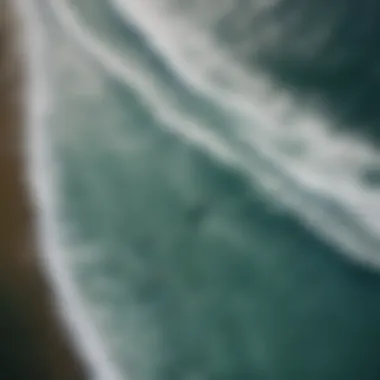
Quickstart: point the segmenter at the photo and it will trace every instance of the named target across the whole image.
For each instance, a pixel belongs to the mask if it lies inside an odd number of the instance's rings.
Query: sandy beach
[[[22,149],[22,128],[24,124],[19,100],[22,89],[22,66],[14,53],[12,39],[18,26],[14,21],[4,0],[0,4],[0,128],[0,375],[0,379],[81,380],[85,378],[83,369],[76,358],[71,345],[60,327],[59,319],[55,315],[53,304],[46,281],[41,270],[33,230],[34,226],[32,201],[25,186],[24,159]]]

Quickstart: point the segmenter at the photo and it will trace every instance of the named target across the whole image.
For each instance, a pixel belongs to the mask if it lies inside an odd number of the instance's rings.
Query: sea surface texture
[[[19,7],[26,24],[26,46],[29,71],[28,125],[27,142],[31,183],[35,196],[44,251],[41,260],[54,286],[58,307],[96,380],[379,380],[380,374],[380,201],[379,107],[380,61],[378,43],[380,37],[379,4],[370,0],[81,0],[19,0]]]

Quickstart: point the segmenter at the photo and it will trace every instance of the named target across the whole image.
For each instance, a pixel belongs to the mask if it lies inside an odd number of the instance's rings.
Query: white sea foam
[[[378,252],[380,229],[379,193],[376,189],[364,186],[361,177],[363,170],[379,166],[380,161],[378,153],[363,142],[350,137],[332,133],[332,122],[324,115],[301,105],[287,92],[269,81],[268,76],[258,72],[254,75],[249,74],[226,54],[209,35],[201,33],[177,13],[171,15],[168,1],[159,6],[149,1],[133,1],[112,0],[113,4],[122,12],[129,23],[135,23],[153,49],[157,51],[187,85],[198,91],[200,95],[224,107],[236,120],[236,135],[243,147],[239,152],[221,135],[203,125],[191,115],[182,113],[163,94],[162,88],[140,67],[140,63],[134,63],[105,41],[98,40],[95,33],[64,0],[54,0],[52,4],[58,19],[66,31],[113,74],[137,90],[149,103],[156,116],[175,132],[193,141],[224,160],[246,169],[255,180],[268,191],[273,193],[278,201],[284,203],[313,227],[334,242],[342,245],[352,259],[379,267],[380,263]],[[343,209],[355,220],[350,227],[344,226],[334,213],[320,203],[321,198]],[[302,147],[303,155],[293,155],[282,147],[296,143]],[[360,232],[354,231],[353,225],[360,221],[367,231],[368,239]],[[265,169],[257,160],[258,156],[271,166],[271,170]],[[312,201],[311,193],[317,197]],[[287,117],[287,124],[282,120]]]
[[[51,146],[47,140],[46,130],[49,126],[49,116],[53,106],[54,98],[49,85],[47,74],[49,70],[46,64],[47,51],[41,19],[38,14],[38,8],[35,0],[25,1],[20,0],[15,4],[25,29],[23,45],[25,56],[27,73],[26,110],[27,120],[25,136],[25,148],[28,153],[26,163],[28,171],[30,187],[34,202],[38,232],[38,239],[41,249],[42,265],[47,267],[47,272],[54,291],[56,305],[66,325],[69,335],[75,342],[82,358],[89,368],[91,378],[95,380],[122,380],[121,376],[114,367],[104,351],[100,338],[93,328],[80,295],[76,290],[65,260],[65,250],[62,243],[62,232],[58,228],[56,210],[56,191],[54,177],[55,167],[49,150]]]
[[[334,136],[328,126],[328,119],[317,114],[302,112],[286,91],[278,94],[276,85],[272,87],[265,76],[250,77],[206,36],[200,34],[183,20],[177,20],[170,14],[162,14],[154,4],[143,0],[128,2],[128,20],[132,16],[149,41],[185,82],[197,90],[199,94],[226,108],[232,119],[241,121],[235,133],[241,133],[242,143],[247,143],[241,151],[219,133],[205,125],[203,121],[181,110],[159,80],[146,72],[143,64],[129,59],[90,31],[65,0],[51,0],[51,4],[65,32],[98,60],[107,70],[133,88],[144,98],[157,118],[167,127],[182,137],[191,141],[229,164],[242,167],[258,186],[291,209],[332,241],[342,246],[353,259],[380,268],[379,241],[339,222],[339,218],[323,202],[323,196],[332,199],[357,213],[363,213],[368,225],[377,233],[380,216],[378,212],[378,193],[362,186],[357,173],[364,166],[379,162],[377,153],[365,145],[348,137]],[[92,378],[102,380],[122,379],[107,355],[106,346],[93,327],[88,311],[68,270],[63,246],[61,242],[56,209],[58,190],[55,185],[53,162],[50,155],[46,132],[49,122],[49,113],[54,105],[49,103],[54,97],[47,79],[48,70],[45,60],[47,55],[43,28],[35,6],[36,0],[24,2],[19,0],[18,4],[27,26],[27,40],[30,79],[28,95],[29,114],[26,144],[29,154],[28,164],[31,185],[38,209],[40,240],[43,250],[43,258],[55,289],[58,305],[73,337],[92,371]],[[280,150],[288,142],[301,143],[305,152],[303,156],[292,156]],[[291,122],[285,129],[282,121],[285,114],[291,116]],[[189,48],[183,42],[193,43]]]
[[[279,164],[283,162],[283,170],[290,172],[306,185],[341,199],[346,191],[362,198],[366,189],[361,188],[359,173],[369,165],[380,165],[380,155],[363,142],[333,133],[333,125],[327,116],[310,109],[304,109],[304,105],[297,102],[288,91],[282,89],[270,80],[269,76],[259,72],[254,75],[246,71],[224,51],[220,49],[217,43],[210,34],[206,35],[187,21],[183,14],[171,12],[168,6],[163,9],[161,3],[149,1],[136,1],[110,0],[128,22],[136,23],[148,41],[172,67],[186,83],[196,88],[204,95],[227,107],[232,112],[236,111],[246,117],[246,123],[242,122],[236,132],[241,133],[244,140],[248,140],[250,145],[256,149],[261,149],[268,158]],[[305,154],[301,157],[289,158],[286,153],[279,150],[276,142],[285,143],[289,141],[302,143]],[[306,177],[299,174],[305,171],[310,172]],[[284,117],[289,118],[284,124]]]

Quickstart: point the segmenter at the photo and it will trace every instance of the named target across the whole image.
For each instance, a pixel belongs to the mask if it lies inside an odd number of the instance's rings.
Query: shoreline
[[[10,4],[3,1],[0,5],[0,87],[0,112],[2,116],[0,123],[0,274],[0,304],[2,316],[0,323],[0,333],[1,345],[0,374],[7,370],[12,371],[3,377],[15,379],[21,378],[55,380],[81,380],[86,378],[82,364],[76,354],[72,343],[66,335],[54,304],[46,276],[40,268],[41,262],[38,256],[32,203],[26,185],[22,140],[24,122],[20,103],[22,87],[22,62],[18,62],[12,42],[17,28],[16,16],[10,9]],[[20,348],[16,345],[19,339]],[[11,361],[16,364],[10,366]]]

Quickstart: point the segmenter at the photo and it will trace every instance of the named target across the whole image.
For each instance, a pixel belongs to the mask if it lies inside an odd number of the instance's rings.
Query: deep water
[[[367,178],[375,179],[379,163],[376,142],[368,139],[377,136],[376,90],[375,11],[370,0],[361,4],[289,1],[277,2],[211,0],[187,1],[79,1],[51,0],[48,7],[35,0],[26,14],[31,31],[38,27],[43,49],[30,53],[33,101],[42,113],[30,112],[31,175],[39,204],[45,247],[44,257],[78,345],[82,348],[95,377],[102,380],[125,379],[321,380],[379,379],[380,365],[376,355],[380,348],[379,193]]]

